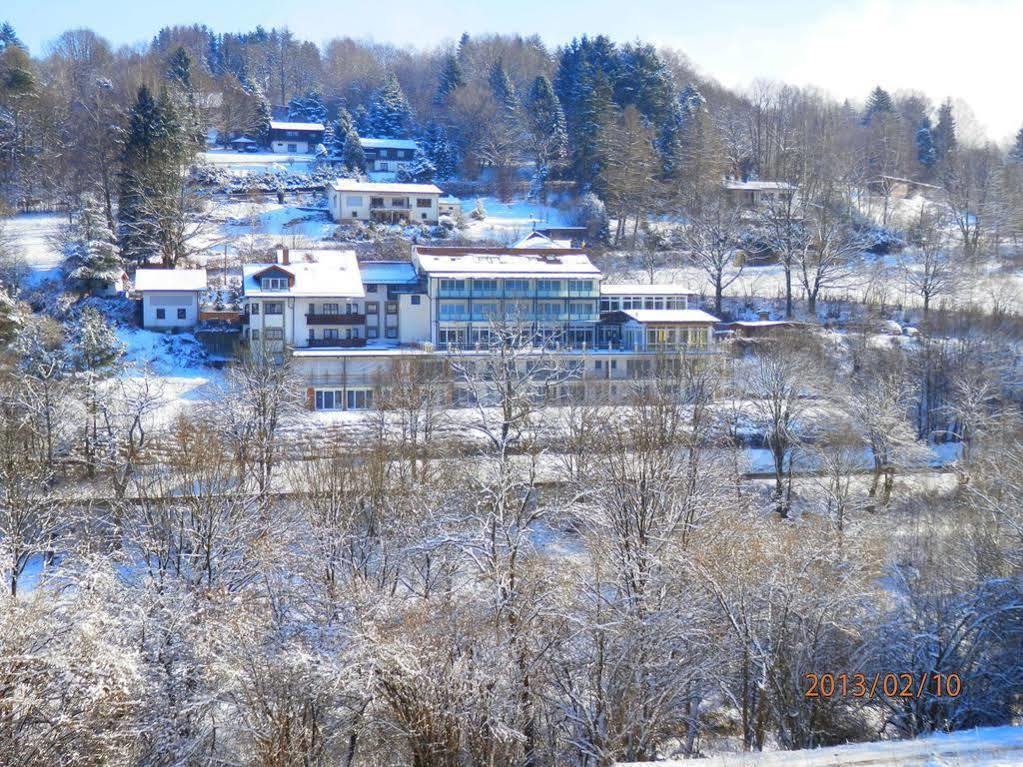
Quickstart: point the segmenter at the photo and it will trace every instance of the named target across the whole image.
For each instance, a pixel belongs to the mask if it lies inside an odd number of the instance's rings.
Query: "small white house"
[[[271,121],[269,133],[270,148],[274,153],[289,154],[310,154],[314,152],[317,145],[323,142],[325,128],[323,124],[285,121]]]
[[[409,170],[413,163],[415,155],[419,148],[416,141],[405,139],[381,138],[365,137],[360,140],[368,171],[395,173],[404,170]]]
[[[201,295],[207,288],[206,269],[149,269],[137,269],[135,276],[135,292],[141,299],[143,327],[154,329],[188,329],[196,326],[199,321]]]
[[[407,223],[437,224],[439,216],[439,200],[443,192],[433,184],[363,182],[353,179],[336,179],[327,188],[328,204],[331,217],[338,222],[371,221],[394,224]]]

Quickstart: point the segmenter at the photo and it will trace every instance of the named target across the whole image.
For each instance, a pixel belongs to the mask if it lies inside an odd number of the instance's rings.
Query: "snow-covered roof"
[[[693,292],[680,284],[650,284],[622,283],[614,284],[602,283],[600,289],[601,295],[618,296],[678,296],[689,295]]]
[[[137,270],[135,274],[135,290],[140,292],[171,291],[201,291],[207,289],[207,277],[205,268],[193,269],[161,269],[143,268]]]
[[[320,297],[361,297],[365,295],[361,276],[355,252],[350,250],[291,250],[289,254],[290,264],[276,263],[248,264],[243,266],[243,291],[246,297],[303,296]],[[288,291],[262,290],[258,276],[269,269],[279,270],[295,278]]]
[[[795,327],[804,324],[791,320],[741,320],[729,322],[724,324],[728,327],[753,328],[784,327]]]
[[[643,323],[706,323],[711,324],[719,322],[717,318],[704,311],[695,309],[686,309],[684,310],[625,310],[624,313],[638,322]]]
[[[381,284],[409,284],[418,282],[418,275],[414,266],[411,262],[389,261],[378,261],[376,262],[362,262],[359,266],[363,282]]]
[[[518,249],[525,248],[557,248],[562,249],[571,247],[570,241],[562,240],[555,240],[548,236],[535,231],[533,231],[512,245],[512,248]]]
[[[351,179],[340,178],[331,182],[330,186],[337,191],[390,194],[442,194],[442,190],[433,184],[401,183],[388,183],[368,182]]]
[[[325,131],[324,125],[320,123],[280,121],[270,121],[270,128],[274,130],[287,130],[310,131]]]
[[[797,187],[787,182],[779,181],[767,181],[753,180],[749,181],[731,180],[725,180],[725,187],[730,190],[759,191],[795,191]]]
[[[236,144],[253,144],[257,143],[253,140],[243,136],[236,138],[231,140],[229,143]]]
[[[414,247],[413,254],[422,271],[434,277],[463,277],[477,275],[488,277],[558,276],[565,277],[599,278],[601,273],[584,251],[569,249],[531,248],[526,249],[473,247]]]
[[[408,139],[376,138],[369,138],[361,137],[359,140],[361,146],[368,149],[389,148],[418,150],[418,143],[412,140]]]

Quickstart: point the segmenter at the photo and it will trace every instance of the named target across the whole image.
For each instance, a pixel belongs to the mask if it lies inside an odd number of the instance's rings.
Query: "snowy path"
[[[652,767],[771,767],[775,765],[789,767],[857,767],[861,766],[926,767],[1005,767],[1011,765],[1023,765],[1023,727],[1003,726],[937,735],[914,740],[859,744],[811,750],[720,756],[704,760],[649,762],[643,764]],[[624,767],[628,764],[637,767],[640,763],[619,763],[618,767]]]

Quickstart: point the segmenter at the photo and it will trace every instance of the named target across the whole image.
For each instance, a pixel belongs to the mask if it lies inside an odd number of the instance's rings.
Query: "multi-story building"
[[[412,223],[437,224],[439,216],[439,200],[443,192],[434,184],[413,184],[365,182],[354,179],[335,179],[327,188],[328,208],[332,219],[339,222],[370,221],[393,224]]]
[[[601,273],[583,250],[559,247],[441,247],[413,246],[411,262],[375,261],[358,263],[352,251],[279,251],[277,263],[245,265],[243,286],[248,326],[244,336],[253,349],[280,361],[287,354],[307,383],[309,408],[329,410],[372,407],[374,393],[386,388],[401,360],[436,369],[445,368],[453,357],[487,354],[499,327],[512,324],[533,349],[556,354],[581,387],[580,397],[592,389],[615,395],[617,387],[627,388],[628,381],[648,377],[681,353],[706,353],[712,349],[714,317],[689,306],[689,296],[677,286],[601,286]]]
[[[271,121],[269,133],[270,148],[276,153],[297,154],[309,154],[314,152],[318,144],[322,143],[325,131],[324,124],[281,121]]]
[[[395,173],[399,171],[410,169],[416,154],[419,149],[417,142],[407,139],[379,138],[366,137],[359,140],[362,148],[366,164],[366,170],[372,172],[386,172]]]

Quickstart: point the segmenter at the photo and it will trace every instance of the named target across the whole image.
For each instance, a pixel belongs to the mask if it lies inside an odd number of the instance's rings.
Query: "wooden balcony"
[[[328,325],[342,325],[346,326],[353,325],[361,325],[365,324],[366,319],[364,314],[356,313],[332,314],[316,314],[306,313],[306,319],[307,325],[321,326]]]

